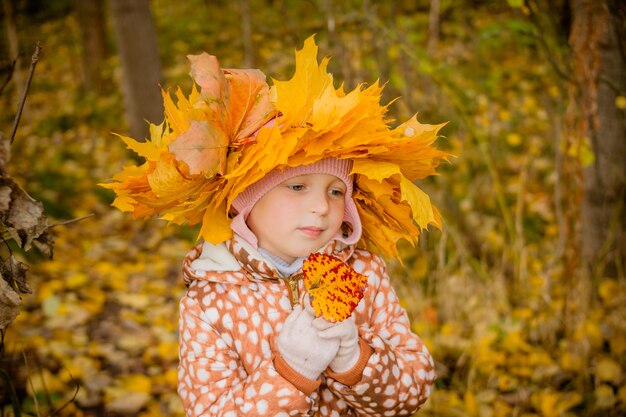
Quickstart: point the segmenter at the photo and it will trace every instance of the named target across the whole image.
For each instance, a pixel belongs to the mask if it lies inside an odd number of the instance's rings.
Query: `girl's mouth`
[[[308,227],[303,227],[299,228],[300,231],[307,236],[312,237],[318,237],[324,230],[323,228],[310,226]]]

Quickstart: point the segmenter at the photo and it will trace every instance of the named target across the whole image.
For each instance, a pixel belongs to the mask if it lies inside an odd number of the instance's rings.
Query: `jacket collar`
[[[201,280],[242,285],[248,285],[255,282],[274,281],[283,278],[273,264],[263,256],[243,238],[235,234],[233,238],[225,242],[215,245],[205,242],[198,243],[185,257],[183,263],[183,269],[185,284],[189,285],[193,280]],[[354,254],[354,245],[346,245],[334,239],[322,248],[318,252],[333,256],[345,262]]]

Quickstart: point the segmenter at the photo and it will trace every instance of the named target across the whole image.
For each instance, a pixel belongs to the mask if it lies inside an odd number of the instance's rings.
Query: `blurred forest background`
[[[418,334],[425,340],[437,363],[437,388],[419,416],[626,416],[626,224],[624,210],[626,175],[626,9],[619,0],[385,0],[188,0],[175,2],[163,0],[3,0],[0,40],[0,178],[0,217],[3,236],[0,288],[2,340],[0,376],[0,416],[184,416],[176,392],[177,338],[177,303],[184,290],[180,270],[181,259],[195,241],[197,230],[167,225],[160,220],[136,221],[109,206],[113,195],[98,186],[134,157],[112,132],[143,138],[150,122],[159,124],[163,118],[159,86],[188,93],[191,87],[187,55],[204,51],[218,56],[223,67],[254,67],[279,80],[293,74],[293,50],[314,32],[322,55],[332,56],[330,67],[337,83],[385,82],[385,102],[401,97],[390,106],[391,116],[402,121],[418,111],[421,123],[448,122],[439,145],[458,156],[435,177],[421,183],[443,214],[444,230],[427,232],[417,248],[402,245],[403,263],[390,262],[393,282]],[[16,135],[11,133],[38,40],[42,47]]]

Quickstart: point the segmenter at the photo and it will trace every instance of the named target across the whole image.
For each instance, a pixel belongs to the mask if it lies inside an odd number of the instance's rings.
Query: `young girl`
[[[373,252],[397,257],[396,241],[401,238],[416,241],[420,228],[440,224],[437,211],[413,181],[431,174],[445,154],[432,146],[440,126],[422,125],[414,119],[394,129],[387,127],[386,107],[379,104],[382,89],[376,84],[367,88],[360,86],[348,93],[334,87],[326,68],[327,60],[317,63],[317,48],[310,37],[296,54],[296,73],[290,81],[275,81],[271,90],[257,70],[221,70],[215,58],[207,55],[192,56],[192,76],[200,88],[186,99],[179,93],[177,107],[166,98],[166,126],[153,130],[153,141],[142,145],[124,137],[130,147],[148,159],[144,166],[130,168],[116,177],[118,183],[107,185],[119,194],[114,205],[142,216],[159,212],[172,222],[202,223],[201,240],[184,260],[184,276],[188,289],[180,303],[179,393],[188,416],[365,416],[413,415],[428,397],[435,378],[433,360],[420,339],[415,335],[391,285],[382,259]],[[302,263],[313,251],[332,255],[369,279],[363,298],[348,319],[334,324],[315,316],[302,281]]]

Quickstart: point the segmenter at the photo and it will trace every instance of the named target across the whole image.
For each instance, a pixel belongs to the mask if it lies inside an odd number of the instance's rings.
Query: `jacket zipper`
[[[299,303],[299,294],[298,281],[302,276],[302,274],[296,274],[286,279],[287,282],[290,295],[290,298],[292,306],[294,306]]]
[[[298,281],[303,277],[303,273],[299,273],[286,278],[281,279],[286,282],[289,293],[289,296],[292,307],[299,303],[299,294]],[[244,273],[249,279],[250,281],[254,281],[254,277],[250,273],[244,269],[241,269]]]

